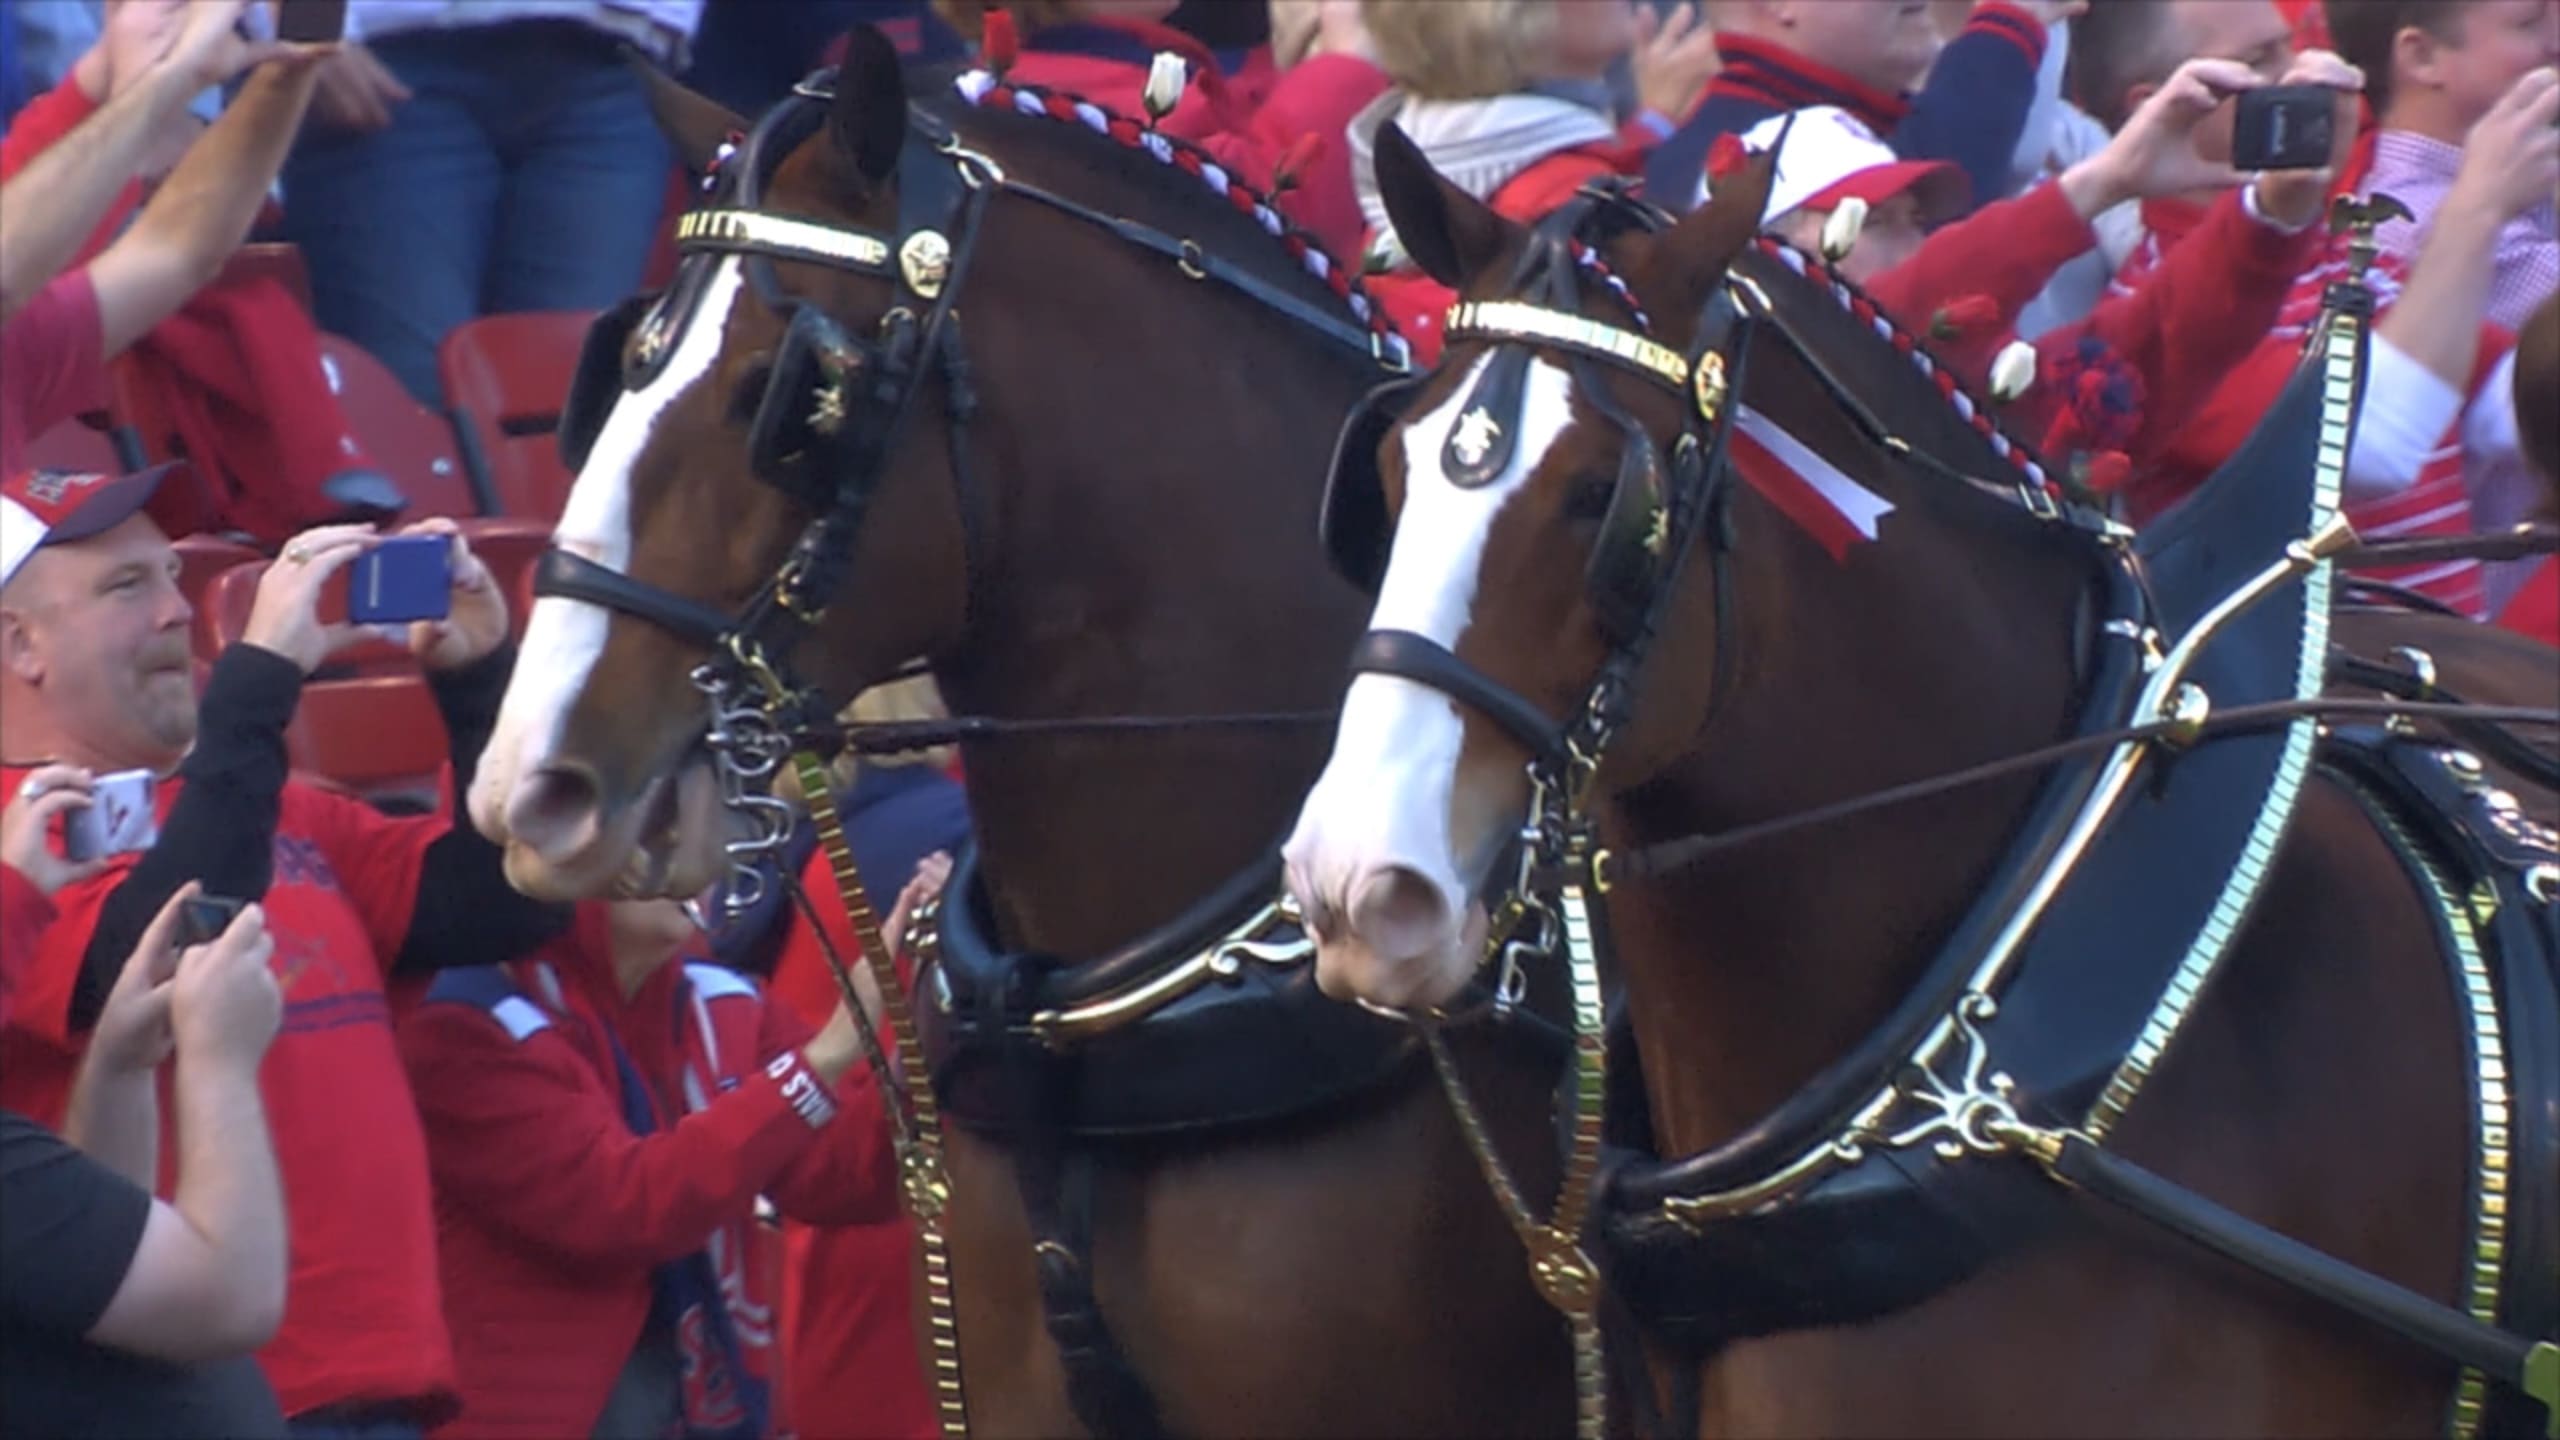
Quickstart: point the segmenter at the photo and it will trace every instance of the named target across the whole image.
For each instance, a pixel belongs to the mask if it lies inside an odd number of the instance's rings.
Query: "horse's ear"
[[[1773,146],[1712,179],[1708,199],[1662,236],[1653,250],[1651,283],[1645,288],[1673,297],[1673,304],[1656,308],[1693,314],[1760,229],[1775,182],[1779,147]]]
[[[748,128],[745,119],[704,95],[683,86],[635,51],[629,63],[641,74],[653,116],[688,171],[697,175],[706,173],[713,165],[721,146]]]
[[[1456,290],[1500,256],[1510,223],[1476,198],[1443,178],[1399,126],[1391,121],[1380,126],[1375,137],[1373,159],[1378,190],[1399,244],[1424,272],[1443,285]]]
[[[898,53],[893,43],[877,28],[867,23],[856,25],[846,36],[845,54],[837,74],[834,99],[827,124],[831,142],[864,181],[877,186],[893,176],[904,144],[908,102]]]

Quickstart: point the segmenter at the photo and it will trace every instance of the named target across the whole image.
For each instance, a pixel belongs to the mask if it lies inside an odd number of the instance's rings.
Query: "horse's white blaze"
[[[1293,885],[1313,910],[1337,918],[1327,948],[1344,947],[1350,989],[1382,1002],[1401,1003],[1407,996],[1367,993],[1372,979],[1400,991],[1398,980],[1370,966],[1407,967],[1421,961],[1450,962],[1471,897],[1450,825],[1463,730],[1457,702],[1433,689],[1397,677],[1362,674],[1347,689],[1332,757],[1311,792],[1285,851]],[[1569,374],[1549,361],[1533,362],[1525,385],[1511,465],[1489,484],[1462,489],[1442,472],[1442,450],[1488,357],[1480,361],[1449,399],[1405,431],[1406,494],[1371,628],[1412,631],[1454,650],[1471,621],[1485,548],[1494,520],[1571,423]],[[1425,954],[1385,953],[1351,923],[1363,885],[1394,867],[1412,871],[1438,890],[1453,924]]]
[[[665,366],[644,388],[618,396],[577,477],[554,535],[554,543],[616,572],[628,569],[631,549],[631,474],[659,419],[714,368],[721,351],[729,313],[743,285],[741,261],[724,260],[709,281]],[[478,767],[470,800],[473,818],[484,834],[503,838],[505,808],[519,778],[537,771],[553,758],[567,714],[602,652],[610,616],[600,607],[573,600],[542,598],[532,605],[514,673],[488,746]]]

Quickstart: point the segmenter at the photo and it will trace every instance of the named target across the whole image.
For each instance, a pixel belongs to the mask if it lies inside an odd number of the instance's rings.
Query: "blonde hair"
[[[1545,66],[1557,24],[1554,0],[1362,0],[1362,18],[1372,39],[1380,66],[1406,93],[1424,100],[1471,100],[1509,95],[1527,87]]]
[[[973,44],[982,41],[984,16],[991,10],[1004,9],[1013,16],[1018,33],[1027,35],[1038,30],[1076,20],[1080,13],[1074,0],[931,0],[931,9],[947,24]]]
[[[920,675],[876,686],[861,693],[836,716],[839,723],[856,724],[921,721],[947,718],[949,712],[931,675]],[[945,769],[957,754],[955,746],[944,745],[918,751],[861,758],[848,749],[834,758],[829,765],[831,780],[839,792],[851,787],[864,764],[882,768],[928,765]],[[794,767],[786,764],[776,773],[774,794],[797,807],[806,801]]]
[[[1320,29],[1321,0],[1268,0],[1270,42],[1275,68],[1284,72],[1300,63],[1314,52]]]

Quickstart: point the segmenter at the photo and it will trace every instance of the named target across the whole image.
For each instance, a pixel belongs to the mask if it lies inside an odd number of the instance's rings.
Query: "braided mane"
[[[972,69],[954,78],[953,90],[967,105],[985,110],[1054,120],[1076,125],[1199,182],[1273,237],[1294,261],[1329,288],[1377,341],[1379,355],[1392,364],[1410,366],[1411,348],[1369,294],[1357,271],[1332,254],[1320,239],[1291,222],[1274,204],[1274,196],[1240,181],[1221,162],[1194,143],[1163,134],[1149,124],[1077,96],[1012,81],[985,69]]]
[[[1980,434],[1993,452],[2016,467],[2027,482],[2059,501],[2065,498],[2063,488],[2052,479],[2026,443],[2009,435],[1993,416],[1993,407],[1976,394],[1930,352],[1925,341],[1898,323],[1860,289],[1823,260],[1773,236],[1760,235],[1753,241],[1758,251],[1811,282],[1814,290],[1827,296],[1904,356],[1932,383],[1959,418]]]

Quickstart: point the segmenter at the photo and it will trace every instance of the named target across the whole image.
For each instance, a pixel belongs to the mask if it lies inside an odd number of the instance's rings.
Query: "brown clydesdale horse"
[[[1962,397],[1953,404],[1818,265],[1755,239],[1769,174],[1759,161],[1678,224],[1611,200],[1526,232],[1468,198],[1392,134],[1378,146],[1380,184],[1405,247],[1468,301],[1516,302],[1453,315],[1445,359],[1365,464],[1347,449],[1328,508],[1339,557],[1379,594],[1332,756],[1285,851],[1329,992],[1399,1008],[1443,1004],[1479,961],[1469,926],[1532,796],[1524,760],[1571,770],[1563,739],[1607,745],[1595,784],[1603,843],[1635,856],[2032,751],[2085,728],[2125,645],[2158,643],[2116,609],[2123,534],[2054,510]],[[1662,1394],[1700,1403],[1699,1435],[2422,1435],[2445,1425],[2456,1367],[2062,1191],[2018,1154],[1988,1155],[2013,1077],[1963,1069],[1998,1038],[2032,1120],[2038,1074],[2106,1078],[2127,1049],[2065,1053],[2105,1028],[2083,1013],[2149,1014],[2178,949],[2123,940],[2254,862],[2180,828],[2114,823],[2047,911],[2059,953],[2028,949],[1996,1004],[1927,1009],[1950,1063],[1927,1072],[1866,1047],[1905,1023],[1944,946],[1996,933],[2012,847],[2039,833],[2052,765],[1654,869],[1598,870],[1642,1083],[1629,1102],[1659,1156],[1715,1159],[1695,1205],[1661,1185],[1631,1201],[1658,1241],[1675,1211],[1695,1226],[1611,1282],[1680,1324],[1648,1333]],[[2474,1090],[2473,1016],[2412,873],[2347,786],[2314,772],[2234,944],[2106,1139],[2108,1147],[2278,1232],[2447,1304],[2473,1305],[2474,1147],[2490,1120]],[[2553,653],[2467,623],[2414,619],[2389,638],[2438,648],[2442,685],[2476,701],[2549,705]],[[2189,784],[2230,740],[2207,740],[2146,781],[2139,804],[2227,827],[2230,802]],[[1914,1139],[1899,1144],[1837,1105],[1778,1151],[1769,1147],[1854,1072],[1873,1076]],[[1582,723],[1597,678],[1647,640],[1633,711]],[[1678,483],[1720,463],[1743,474],[1684,512]],[[1715,1244],[1692,1293],[1666,1293],[1685,1244]],[[2266,472],[2310,475],[2315,402],[2291,410],[2301,463]],[[2525,1118],[2548,1135],[2547,1070],[2525,1083]],[[2549,1212],[2516,1217],[2514,1243],[2549,1244]],[[2221,540],[2190,532],[2158,584]],[[2536,1305],[2539,1282],[2507,1293],[2509,1324]],[[1771,1154],[1807,1157],[1800,1173],[1742,1167]],[[2553,795],[2524,802],[2547,825]]]
[[[1363,607],[1313,544],[1323,465],[1340,419],[1381,374],[1368,329],[1293,247],[1205,182],[1007,89],[908,97],[888,46],[864,28],[831,86],[816,78],[722,164],[722,200],[687,220],[683,272],[652,314],[631,317],[601,423],[566,417],[563,438],[586,455],[556,541],[561,549],[472,799],[477,824],[508,845],[511,878],[540,895],[592,895],[619,885],[687,896],[720,877],[720,820],[693,671],[809,534],[861,486],[819,618],[787,656],[799,678],[843,698],[924,656],[956,712],[998,725],[1068,717],[1296,716],[1296,726],[1179,724],[1144,735],[1014,734],[969,751],[979,898],[961,897],[1001,946],[1042,957],[1104,956],[1261,860],[1263,902],[1279,895],[1274,846],[1323,756],[1324,726]],[[1185,1059],[1255,1093],[1237,1101],[1139,1073],[1122,1101],[1196,1114],[1195,1123],[1076,1144],[1087,1165],[1091,1290],[1164,1431],[1189,1435],[1556,1435],[1571,1425],[1565,1345],[1430,1078],[1398,1026],[1357,1015],[1403,1051],[1359,1086],[1305,1056],[1292,1023],[1222,1029]],[[950,1136],[951,1239],[969,1420],[977,1435],[1052,1436],[1080,1430],[1044,1314],[1013,1140],[958,1126]],[[1518,1148],[1538,1148],[1553,1064],[1476,1050]],[[662,93],[661,120],[697,163],[747,127],[696,98]],[[840,430],[808,418],[813,374]]]

